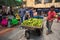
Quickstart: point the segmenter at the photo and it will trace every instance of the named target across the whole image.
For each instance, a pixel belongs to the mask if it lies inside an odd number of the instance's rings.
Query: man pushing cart
[[[28,25],[24,25],[24,22],[26,22],[26,20],[24,21],[23,22],[21,26],[27,29],[25,30],[25,36],[27,39],[30,39],[31,33],[33,33],[33,32],[39,35],[41,35],[43,33],[43,22],[41,23],[42,25],[40,25],[40,27],[37,26],[28,26]],[[37,24],[40,21],[41,22],[40,20],[42,20],[43,21],[43,17],[42,16],[37,16],[37,13],[35,9],[33,10],[33,17],[31,18],[29,17],[29,15],[27,16],[27,24],[29,23],[28,20],[31,20],[32,21],[33,20],[34,23],[34,20],[37,21]],[[30,19],[28,19],[28,16]],[[32,23],[30,22],[31,25]],[[37,21],[38,19],[39,21]],[[36,19],[36,20],[35,19]],[[26,23],[25,23],[26,24]]]

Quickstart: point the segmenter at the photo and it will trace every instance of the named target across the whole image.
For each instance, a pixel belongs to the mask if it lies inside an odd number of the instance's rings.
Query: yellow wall
[[[26,6],[29,7],[33,7],[34,5],[34,0],[27,0],[26,2]]]
[[[42,3],[40,4],[35,4],[37,5],[34,4],[35,0],[26,0],[26,6],[29,7],[41,8],[46,8],[52,6],[50,5],[54,5],[56,7],[60,7],[60,1],[59,3],[55,3],[55,0],[52,0],[52,3],[48,3],[44,4],[44,0],[42,0]]]

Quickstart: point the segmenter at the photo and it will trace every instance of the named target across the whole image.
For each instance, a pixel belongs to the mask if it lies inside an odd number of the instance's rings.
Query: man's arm
[[[20,16],[21,11],[22,10],[18,10]]]
[[[50,18],[50,10],[48,13],[47,20],[51,19]]]
[[[54,10],[54,16],[56,19],[56,12]]]

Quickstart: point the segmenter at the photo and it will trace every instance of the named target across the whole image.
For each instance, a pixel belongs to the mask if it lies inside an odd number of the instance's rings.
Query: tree
[[[22,4],[22,0],[0,0],[0,5],[12,6],[22,5],[20,4]]]
[[[2,0],[0,0],[0,6],[3,5],[5,5],[5,2]]]
[[[24,0],[17,0],[15,1],[21,2]]]

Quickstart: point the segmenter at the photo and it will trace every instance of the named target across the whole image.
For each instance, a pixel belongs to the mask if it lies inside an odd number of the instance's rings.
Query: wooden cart
[[[31,33],[35,32],[36,33],[40,36],[43,32],[43,21],[42,24],[40,27],[34,26],[34,27],[23,25],[25,26],[22,25],[20,26],[26,29],[25,32],[25,37],[28,39],[30,39]],[[36,16],[32,18],[43,19],[43,16]]]
[[[26,29],[25,32],[25,37],[28,39],[30,39],[31,33],[35,32],[35,34],[36,32],[38,36],[42,35],[43,31],[43,25],[42,23],[41,27],[39,27],[33,26],[35,27],[27,26],[22,26],[22,25],[20,26]]]

